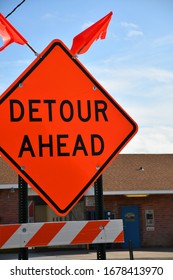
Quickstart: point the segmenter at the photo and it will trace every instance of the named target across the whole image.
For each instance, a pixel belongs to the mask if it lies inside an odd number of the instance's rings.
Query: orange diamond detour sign
[[[34,188],[37,193],[61,216],[65,216],[100,175],[103,171],[134,135],[137,131],[137,125],[131,118],[103,88],[77,59],[73,57],[67,47],[59,40],[53,40],[45,49],[1,96],[0,103],[0,153],[25,181]]]

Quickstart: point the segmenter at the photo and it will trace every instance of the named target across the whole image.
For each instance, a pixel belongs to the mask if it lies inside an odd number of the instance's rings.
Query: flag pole
[[[27,41],[26,45],[31,49],[34,54],[38,57],[39,55]]]

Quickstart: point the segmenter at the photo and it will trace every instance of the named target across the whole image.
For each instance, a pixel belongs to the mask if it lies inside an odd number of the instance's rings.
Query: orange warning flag
[[[19,44],[23,45],[27,43],[27,40],[18,32],[2,14],[0,14],[0,38],[1,36],[4,44],[0,47],[0,51],[1,51],[10,44],[14,42]]]
[[[79,34],[73,38],[73,43],[71,49],[72,56],[73,55],[82,54],[86,52],[90,47],[95,40],[100,39],[105,39],[108,26],[110,21],[113,14],[111,11],[110,13],[105,16],[101,19],[95,23]]]

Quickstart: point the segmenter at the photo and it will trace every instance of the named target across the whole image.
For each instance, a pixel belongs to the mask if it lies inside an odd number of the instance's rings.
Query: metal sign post
[[[24,179],[19,175],[18,176],[18,181],[19,199],[19,223],[28,223],[28,186]],[[19,252],[18,257],[19,260],[28,260],[28,248],[19,248]]]
[[[94,185],[95,195],[95,219],[98,220],[103,220],[104,218],[104,209],[103,192],[102,175],[95,181]],[[105,244],[99,243],[101,244],[97,244],[97,259],[100,260],[106,260],[106,251]]]

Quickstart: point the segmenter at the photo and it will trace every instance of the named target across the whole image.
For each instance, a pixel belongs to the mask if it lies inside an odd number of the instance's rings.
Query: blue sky
[[[85,1],[77,0],[53,0],[49,1],[43,0],[26,0],[23,5],[12,14],[8,19],[28,41],[31,46],[39,53],[47,46],[50,41],[56,38],[61,39],[70,49],[73,37],[79,33],[84,29],[104,16],[111,11],[113,11],[113,16],[109,26],[107,36],[105,40],[99,40],[93,44],[87,53],[79,56],[79,59],[91,73],[139,125],[139,130],[137,134],[128,144],[121,153],[173,153],[173,15],[173,0],[89,0]],[[3,93],[6,89],[36,57],[34,55],[26,45],[11,44],[10,46],[0,53],[0,93]],[[5,16],[18,4],[22,1],[18,0],[0,0],[0,12]]]

